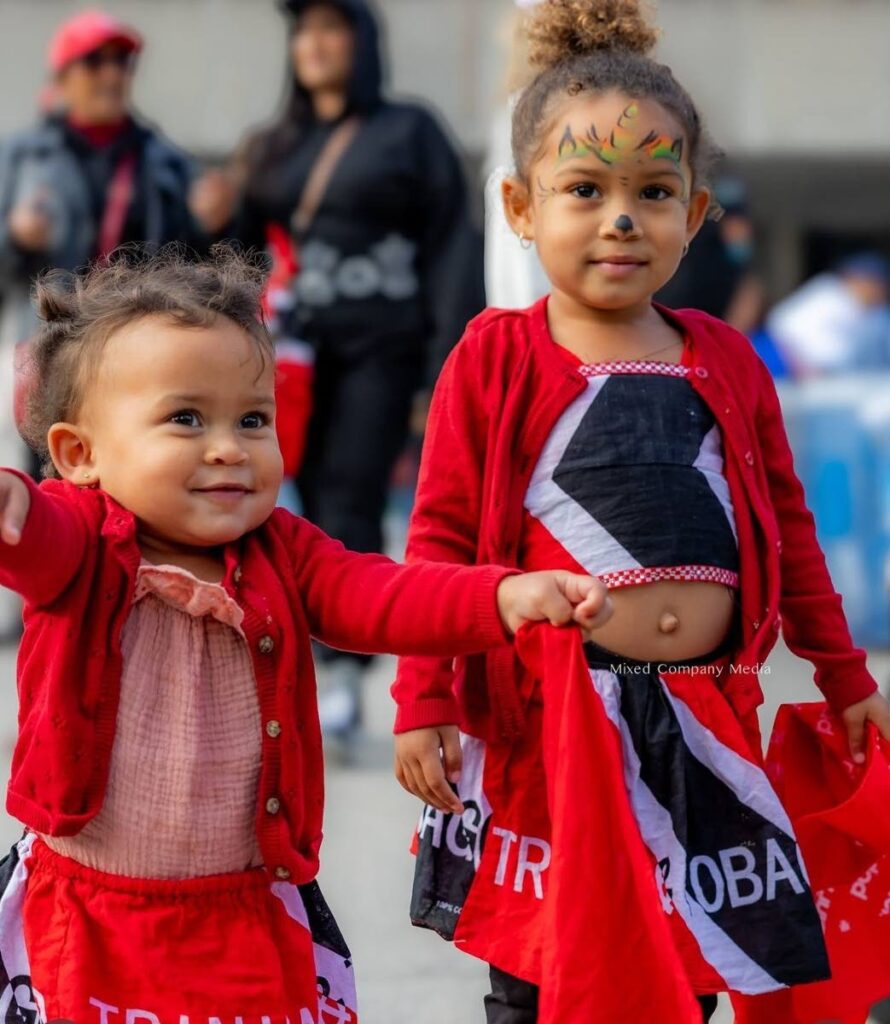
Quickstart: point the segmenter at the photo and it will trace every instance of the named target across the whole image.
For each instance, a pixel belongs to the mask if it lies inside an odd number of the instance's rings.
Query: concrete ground
[[[435,935],[411,928],[406,915],[413,868],[407,846],[420,806],[398,786],[392,775],[390,730],[392,713],[388,689],[393,670],[392,660],[382,659],[368,677],[366,691],[367,734],[348,764],[335,757],[329,757],[325,845],[323,849],[321,883],[328,900],[354,952],[363,1024],[474,1024],[483,1020],[481,998],[486,989],[486,973],[483,965],[457,952]],[[763,724],[768,727],[778,702],[819,699],[810,682],[811,668],[779,647],[770,660],[771,674],[762,676],[768,691]],[[0,673],[5,681],[6,700],[0,706],[0,773],[6,779],[15,733],[14,647],[0,648]],[[0,818],[0,844],[11,845],[21,832],[19,826],[5,815]],[[871,671],[882,681],[890,675],[890,655],[875,653],[870,660]],[[733,1015],[723,1006],[714,1022],[729,1024]]]

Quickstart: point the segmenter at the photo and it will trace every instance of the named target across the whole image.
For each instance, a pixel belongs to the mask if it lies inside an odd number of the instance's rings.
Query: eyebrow
[[[198,404],[206,400],[211,396],[196,394],[177,394],[166,395],[160,400],[158,404]],[[244,404],[267,405],[275,405],[274,396],[266,392],[260,393],[258,392],[246,399]]]
[[[591,163],[587,173],[597,174],[622,173],[622,177],[629,177],[627,167],[610,167],[599,161],[593,164],[590,155],[580,155],[566,159],[560,169],[555,172],[555,178],[578,174],[582,168],[570,166],[581,161]],[[671,176],[675,177],[685,184],[686,180],[683,174],[674,168],[665,166],[647,169],[639,173],[648,178],[654,178],[666,176]]]

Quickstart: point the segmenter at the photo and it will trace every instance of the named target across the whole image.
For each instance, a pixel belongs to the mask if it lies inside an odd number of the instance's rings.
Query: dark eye
[[[570,193],[582,199],[590,199],[600,194],[598,187],[589,183],[582,183],[571,187]]]
[[[251,412],[242,417],[240,424],[243,429],[252,430],[259,429],[269,424],[269,418],[266,414],[259,412]]]
[[[641,194],[644,199],[655,200],[661,200],[673,197],[673,192],[665,186],[657,185],[650,185],[643,189]]]
[[[198,413],[193,410],[181,410],[173,414],[170,418],[170,422],[185,427],[196,427],[200,426],[200,418]]]

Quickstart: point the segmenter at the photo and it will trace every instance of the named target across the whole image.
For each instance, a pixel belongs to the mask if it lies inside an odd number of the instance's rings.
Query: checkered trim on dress
[[[581,365],[578,369],[581,374],[586,377],[591,377],[616,374],[654,374],[677,377],[688,377],[692,369],[686,365],[654,361],[612,361]]]
[[[699,565],[690,565],[686,566],[654,567],[643,567],[598,574],[598,578],[610,589],[668,580],[687,581],[713,582],[736,588],[739,584],[738,573],[715,566]]]

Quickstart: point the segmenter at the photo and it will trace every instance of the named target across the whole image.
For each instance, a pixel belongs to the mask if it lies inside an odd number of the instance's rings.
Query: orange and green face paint
[[[619,164],[638,163],[644,160],[669,159],[679,168],[682,162],[684,141],[682,137],[672,139],[668,136],[650,131],[641,139],[635,123],[639,115],[639,109],[636,103],[631,103],[624,110],[607,138],[601,138],[595,125],[591,125],[581,140],[577,139],[568,124],[558,147],[557,164],[569,159],[593,155],[606,165],[612,167]]]

